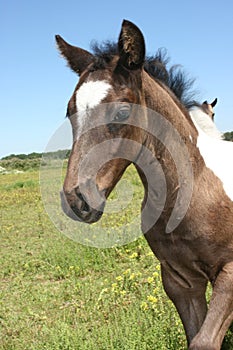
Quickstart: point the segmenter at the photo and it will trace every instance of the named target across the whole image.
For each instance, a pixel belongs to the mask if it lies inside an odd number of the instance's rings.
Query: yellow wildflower
[[[113,283],[112,286],[112,291],[113,291],[117,290],[117,286],[118,288],[117,283]]]
[[[151,252],[149,252],[145,255],[148,256],[154,256],[154,254],[151,250]]]
[[[140,306],[142,310],[145,310],[143,311],[148,310],[148,304],[144,301],[143,301]]]
[[[147,279],[147,283],[151,284],[152,282],[153,284],[154,278],[152,277],[148,277]]]
[[[154,272],[153,275],[154,279],[155,278],[159,277],[159,273],[158,272]]]
[[[134,273],[132,273],[129,277],[130,280],[132,280],[136,278],[136,274]]]
[[[157,298],[151,295],[149,295],[148,297],[147,295],[147,299],[150,303],[154,304],[157,303]]]
[[[123,279],[123,277],[121,276],[117,276],[116,279],[118,281],[122,281]]]
[[[129,257],[131,259],[137,258],[138,257],[138,253],[136,252],[132,253]]]

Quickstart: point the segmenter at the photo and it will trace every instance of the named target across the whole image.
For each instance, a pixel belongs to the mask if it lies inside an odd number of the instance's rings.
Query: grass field
[[[154,258],[143,237],[125,246],[106,249],[99,249],[81,245],[65,237],[54,227],[45,211],[41,200],[38,179],[39,175],[38,171],[29,171],[19,174],[0,175],[0,217],[1,221],[0,240],[1,253],[0,258],[0,350],[102,350],[149,350],[186,349],[186,343],[182,325],[172,304],[167,298],[162,288],[158,261]],[[231,333],[228,334],[228,344],[231,340]]]

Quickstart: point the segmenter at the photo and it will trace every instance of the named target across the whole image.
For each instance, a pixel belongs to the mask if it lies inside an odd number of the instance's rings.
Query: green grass
[[[1,253],[0,258],[0,350],[11,350],[123,350],[149,350],[186,349],[186,343],[183,328],[174,307],[165,294],[162,287],[158,262],[151,252],[144,239],[140,238],[135,242],[118,248],[98,249],[84,246],[70,240],[56,230],[44,210],[40,196],[37,171],[18,174],[0,175],[0,217],[1,221],[0,238]],[[141,185],[135,180],[136,186]]]

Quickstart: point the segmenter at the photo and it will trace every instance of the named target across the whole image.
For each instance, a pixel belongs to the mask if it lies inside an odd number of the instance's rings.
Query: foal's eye
[[[120,108],[117,112],[114,118],[114,121],[122,121],[127,119],[130,115],[130,106],[124,106]]]

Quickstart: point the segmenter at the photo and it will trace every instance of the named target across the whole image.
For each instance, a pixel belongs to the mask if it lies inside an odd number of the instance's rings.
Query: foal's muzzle
[[[92,208],[88,201],[85,197],[80,190],[78,186],[70,191],[62,190],[60,194],[61,198],[61,202],[62,208],[65,214],[69,217],[74,220],[91,224],[99,220],[103,213],[105,205],[105,200],[103,199],[96,208]]]

